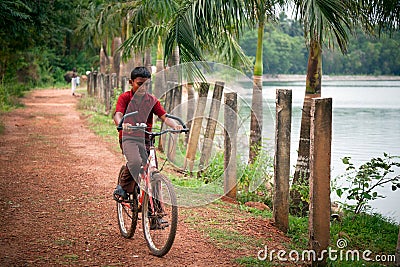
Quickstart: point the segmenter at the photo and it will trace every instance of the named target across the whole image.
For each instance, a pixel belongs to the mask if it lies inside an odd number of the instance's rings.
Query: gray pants
[[[142,165],[146,164],[147,160],[147,154],[146,147],[144,141],[145,140],[141,141],[133,139],[124,139],[122,143],[123,154],[124,154],[127,160],[127,167],[124,172],[121,176],[120,183],[121,187],[128,193],[132,193],[135,185],[134,181],[138,182],[138,176]]]

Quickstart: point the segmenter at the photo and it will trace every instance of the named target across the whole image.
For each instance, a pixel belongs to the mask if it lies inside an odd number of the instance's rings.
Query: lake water
[[[346,168],[340,159],[346,156],[350,156],[356,167],[374,157],[383,157],[383,153],[400,156],[400,81],[358,81],[348,80],[346,81],[323,81],[322,97],[332,97],[333,110],[332,155],[332,179],[344,173]],[[264,82],[263,95],[269,107],[265,109],[263,135],[271,139],[271,143],[273,143],[275,112],[275,99],[276,89],[291,89],[293,93],[291,151],[291,166],[296,165],[301,116],[301,111],[305,89],[305,82]],[[392,218],[400,223],[400,190],[392,191],[390,186],[383,187],[377,190],[387,198],[371,201],[370,204],[375,211]],[[336,200],[337,196],[333,193],[331,199]],[[295,172],[293,166],[290,174]],[[399,170],[393,175],[400,174]],[[342,178],[339,183],[344,182]]]

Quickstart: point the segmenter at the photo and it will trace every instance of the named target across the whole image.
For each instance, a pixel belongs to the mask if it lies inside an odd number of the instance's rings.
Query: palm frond
[[[157,36],[163,36],[166,30],[165,25],[152,25],[142,29],[138,31],[133,35],[128,38],[121,46],[119,49],[123,52],[122,55],[124,59],[130,58],[133,52],[144,52],[145,50],[153,45],[156,45],[158,40]]]
[[[348,42],[348,33],[351,29],[351,17],[344,1],[338,0],[296,0],[295,3],[296,13],[296,17],[299,17],[304,26],[305,37],[308,42],[312,41],[316,41],[321,44],[327,44],[333,47],[332,39],[337,43],[343,53],[346,51]]]

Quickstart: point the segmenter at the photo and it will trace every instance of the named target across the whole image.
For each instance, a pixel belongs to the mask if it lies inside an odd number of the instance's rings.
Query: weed
[[[5,83],[2,81],[0,81],[0,111],[8,111],[16,107],[20,107],[21,105],[19,101],[19,98],[23,96],[25,91],[29,89],[29,85],[24,85],[17,83],[13,82]]]
[[[0,120],[0,135],[4,134],[5,128],[5,126],[2,120]]]
[[[79,258],[79,256],[75,254],[67,254],[63,255],[63,258],[70,261],[77,261]]]
[[[84,97],[80,99],[77,105],[78,109],[92,111],[99,114],[105,114],[105,105],[98,100],[97,98],[91,97]]]
[[[208,227],[204,229],[204,230],[212,241],[218,246],[222,248],[235,249],[233,250],[247,249],[246,244],[250,244],[255,245],[251,242],[254,242],[253,238],[244,236],[237,232],[232,230],[214,228],[212,227]]]
[[[75,241],[74,240],[62,239],[64,238],[60,239],[54,241],[56,245],[61,246],[71,246],[75,245]]]
[[[336,193],[340,198],[343,193],[347,193],[346,199],[352,201],[356,201],[355,205],[344,203],[344,206],[351,209],[356,214],[366,210],[369,207],[368,202],[379,198],[384,198],[384,196],[378,194],[375,188],[382,187],[386,184],[390,184],[393,191],[394,191],[400,188],[400,175],[390,177],[389,174],[393,174],[395,171],[400,169],[400,162],[396,162],[400,157],[396,156],[390,156],[384,152],[384,157],[372,158],[370,161],[363,164],[356,170],[355,166],[350,161],[351,157],[344,157],[342,160],[345,165],[347,165],[345,177],[350,184],[350,187],[336,187]]]
[[[256,258],[252,257],[243,257],[235,259],[235,262],[239,263],[240,265],[252,267],[254,266],[258,266],[263,267],[261,266],[268,267],[273,266],[273,263],[272,263],[268,261],[261,261]]]

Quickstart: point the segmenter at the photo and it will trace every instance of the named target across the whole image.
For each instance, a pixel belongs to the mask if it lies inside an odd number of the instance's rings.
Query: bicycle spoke
[[[170,250],[176,234],[178,210],[176,204],[176,200],[172,185],[170,184],[162,174],[155,174],[152,180],[153,194],[153,203],[155,212],[153,214],[151,211],[149,196],[146,194],[143,205],[143,211],[147,211],[142,213],[143,221],[143,227],[145,238],[152,253],[157,256],[163,256]]]
[[[136,193],[134,193],[129,196],[130,198],[129,202],[116,202],[117,204],[117,215],[118,223],[121,235],[126,238],[131,238],[134,234],[136,229],[138,214],[138,201],[136,191],[133,191]],[[120,175],[121,177],[121,173],[122,169],[121,167]]]

